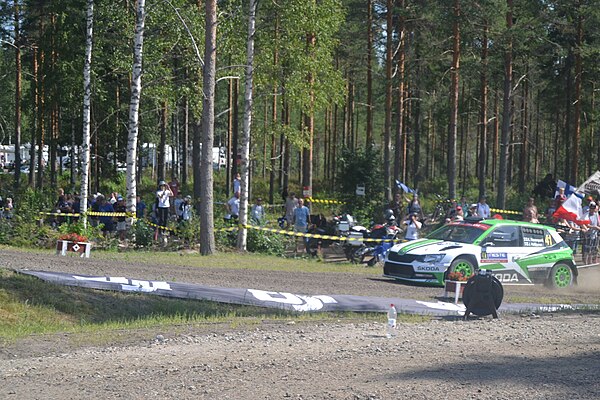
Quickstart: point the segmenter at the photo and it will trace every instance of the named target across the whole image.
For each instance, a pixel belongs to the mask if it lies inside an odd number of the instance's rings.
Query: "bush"
[[[139,218],[134,224],[131,231],[133,235],[133,241],[134,247],[139,248],[147,248],[153,246],[154,232],[154,228],[150,227],[147,222]]]
[[[249,229],[247,239],[247,250],[251,252],[263,253],[273,255],[284,255],[286,247],[290,245],[290,241],[293,240],[290,236],[267,232],[254,229]]]

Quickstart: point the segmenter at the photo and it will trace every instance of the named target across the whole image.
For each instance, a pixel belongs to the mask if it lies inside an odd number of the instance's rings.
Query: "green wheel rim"
[[[467,277],[471,276],[474,272],[472,267],[470,263],[461,260],[455,265],[454,270],[456,272],[462,273],[464,275],[463,276]]]
[[[556,269],[553,278],[556,287],[560,287],[561,288],[569,286],[571,282],[572,276],[571,269],[567,266],[563,265],[559,265]]]

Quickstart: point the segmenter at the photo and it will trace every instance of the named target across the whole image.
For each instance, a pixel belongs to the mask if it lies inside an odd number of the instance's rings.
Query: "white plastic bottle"
[[[392,336],[396,336],[396,331],[397,311],[394,305],[395,304],[391,304],[389,309],[387,313],[387,317],[388,319],[386,327],[386,336],[387,338],[391,338]]]

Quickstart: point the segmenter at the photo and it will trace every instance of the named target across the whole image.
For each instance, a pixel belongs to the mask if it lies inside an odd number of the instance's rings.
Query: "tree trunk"
[[[209,255],[215,252],[213,205],[213,184],[212,151],[214,136],[214,114],[215,92],[216,56],[217,14],[217,0],[207,0],[205,4],[205,46],[203,80],[203,89],[204,95],[203,99],[201,169],[200,224],[200,242],[202,255]]]
[[[239,114],[238,104],[239,90],[239,80],[236,79],[233,87],[232,100],[232,156],[233,160],[232,173],[231,179],[233,180],[236,175],[239,171],[238,161],[239,157],[239,122],[238,118]]]
[[[366,117],[366,149],[373,145],[373,104],[372,81],[372,64],[373,42],[373,31],[372,27],[373,21],[373,0],[367,0],[367,74],[367,94]]]
[[[86,29],[86,45],[83,76],[84,84],[83,114],[82,159],[80,197],[80,210],[83,215],[87,212],[90,163],[90,147],[91,139],[90,135],[91,95],[91,69],[93,38],[93,18],[94,0],[87,0]],[[86,218],[82,218],[84,225],[88,222]],[[75,161],[71,160],[72,164]]]
[[[314,129],[314,91],[313,87],[315,78],[312,73],[309,73],[307,77],[307,83],[310,89],[309,102],[309,108],[307,113],[305,113],[304,123],[308,134],[308,148],[304,148],[302,152],[302,159],[303,163],[302,170],[302,186],[312,192],[313,170],[313,151]],[[306,35],[306,50],[309,55],[313,53],[316,41],[316,35],[311,32]]]
[[[399,40],[397,69],[398,79],[397,108],[397,118],[395,138],[395,145],[394,170],[393,175],[394,179],[401,179],[405,182],[406,164],[406,141],[404,123],[404,100],[405,96],[404,92],[405,64],[405,19],[404,14],[405,8],[405,4],[404,0],[398,0],[397,6],[399,9],[397,32]]]
[[[522,140],[521,147],[521,152],[519,162],[519,168],[520,172],[519,179],[519,193],[523,194],[525,192],[525,188],[528,177],[529,144],[529,127],[528,98],[529,92],[528,83],[528,79],[526,79],[523,84],[522,113],[521,136]],[[528,75],[528,66],[526,66],[526,75]]]
[[[188,181],[188,156],[189,134],[189,102],[187,96],[182,100],[184,101],[183,108],[184,108],[183,125],[183,136],[181,146],[181,171],[182,185],[186,185]]]
[[[386,201],[391,201],[392,197],[391,174],[391,162],[390,158],[391,146],[392,103],[392,75],[393,49],[393,0],[387,0],[386,5],[386,38],[385,85],[385,118],[383,144],[383,172],[385,196]]]
[[[496,205],[499,209],[504,209],[505,205],[509,143],[511,127],[511,113],[512,81],[512,50],[513,0],[507,0],[508,9],[506,15],[506,21],[507,41],[504,60],[504,82],[503,99],[502,126],[500,142],[500,148],[498,182],[498,189]]]
[[[14,186],[15,193],[17,193],[20,185],[21,159],[20,147],[21,143],[21,76],[22,72],[21,59],[21,51],[20,47],[21,43],[20,34],[20,25],[19,2],[15,0],[14,3],[15,55],[15,144],[15,153]]]
[[[145,22],[145,0],[137,0],[136,19],[131,85],[131,94],[129,110],[127,156],[126,189],[127,211],[133,213],[136,211],[136,203],[137,187],[136,170],[138,142],[139,128],[139,109],[142,87],[141,81],[142,73],[143,49]]]
[[[240,211],[239,218],[241,227],[238,232],[237,243],[238,250],[246,251],[247,239],[247,231],[243,226],[247,224],[248,220],[248,201],[250,149],[250,140],[252,124],[253,102],[253,77],[255,28],[256,24],[256,9],[258,0],[250,0],[249,8],[247,50],[247,54],[245,80],[245,97],[244,108],[241,167],[241,182]]]
[[[158,163],[157,174],[158,180],[166,180],[166,143],[167,121],[167,114],[168,114],[166,101],[163,100],[161,105],[160,122],[160,140],[157,153],[158,157]]]
[[[477,162],[478,167],[479,189],[479,196],[480,198],[486,194],[486,187],[485,183],[487,174],[486,168],[487,162],[487,114],[488,92],[487,79],[488,61],[487,57],[488,53],[488,34],[489,28],[487,19],[484,23],[482,44],[481,63],[481,75],[480,98],[480,120],[479,155]]]
[[[274,203],[275,183],[276,165],[276,142],[277,137],[276,137],[278,121],[278,111],[277,107],[278,103],[278,85],[274,82],[273,87],[272,114],[271,129],[270,167],[269,180],[269,202],[272,206]],[[275,18],[275,36],[274,40],[275,42],[273,54],[273,65],[276,70],[279,63],[279,54],[278,50],[279,42],[279,19],[277,15]]]
[[[583,69],[582,64],[583,28],[583,17],[581,14],[580,3],[578,3],[577,11],[579,11],[577,29],[577,40],[575,52],[575,97],[574,124],[573,147],[571,153],[572,158],[571,177],[571,183],[577,186],[579,170],[579,154],[581,131],[581,104],[583,99],[581,94],[582,78]]]
[[[451,111],[448,135],[448,161],[447,165],[448,189],[448,194],[449,198],[456,198],[456,150],[457,128],[458,113],[459,79],[460,55],[460,28],[459,24],[460,12],[460,0],[454,0],[453,44],[453,59],[451,71],[452,84],[451,85]]]

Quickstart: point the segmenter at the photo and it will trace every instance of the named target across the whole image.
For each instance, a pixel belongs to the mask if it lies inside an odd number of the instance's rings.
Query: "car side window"
[[[499,226],[494,229],[488,236],[485,240],[485,244],[497,247],[517,247],[521,246],[520,233],[518,226]]]
[[[552,239],[548,232],[541,228],[525,227],[521,227],[521,229],[523,240],[523,247],[544,247],[549,244],[547,244],[548,238]],[[550,243],[551,246],[554,243]]]

